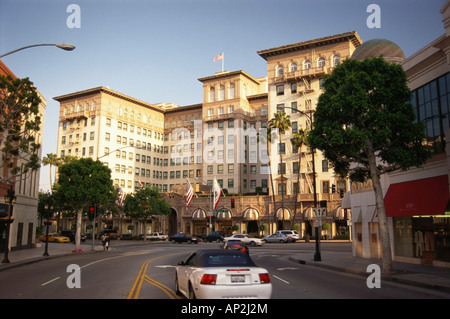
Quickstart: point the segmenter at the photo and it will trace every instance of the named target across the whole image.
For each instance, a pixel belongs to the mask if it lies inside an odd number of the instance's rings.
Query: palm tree
[[[307,145],[307,138],[308,132],[304,129],[299,129],[298,132],[294,133],[294,134],[290,141],[291,141],[292,146],[298,149],[299,159],[298,169],[297,180],[297,187],[295,197],[294,208],[294,212],[291,224],[291,229],[293,229],[294,221],[296,216],[297,202],[300,185],[299,183],[300,177],[301,171],[300,173],[301,163],[301,149],[303,145]]]
[[[53,184],[52,179],[52,166],[58,166],[62,163],[61,159],[57,157],[57,155],[52,153],[48,153],[44,158],[43,156],[42,162],[44,166],[50,165],[50,192],[52,193]]]
[[[258,138],[258,144],[259,142],[263,143],[265,142],[267,146],[267,153],[269,160],[268,162],[269,172],[270,183],[272,192],[272,199],[273,209],[275,210],[275,195],[273,181],[273,177],[271,172],[270,149],[271,149],[270,145],[272,140],[272,136],[270,130],[265,126],[266,127],[262,127],[267,130],[264,132],[264,129],[262,132],[258,133],[257,140]],[[270,223],[270,227],[269,232],[272,233],[272,223]],[[264,136],[262,133],[265,133]],[[274,215],[275,215],[275,211],[274,211]],[[270,213],[269,211],[269,215],[270,217]]]
[[[280,135],[280,141],[279,145],[278,150],[280,157],[280,164],[281,184],[282,206],[283,222],[284,224],[284,186],[283,167],[282,154],[283,152],[281,148],[282,143],[281,142],[281,136],[285,134],[285,133],[292,125],[290,120],[290,116],[282,111],[279,111],[273,115],[275,116],[268,122],[268,129],[273,129],[271,128],[277,129]]]

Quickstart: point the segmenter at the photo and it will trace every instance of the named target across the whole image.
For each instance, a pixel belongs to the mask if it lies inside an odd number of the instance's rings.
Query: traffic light
[[[336,192],[336,188],[335,184],[332,184],[332,193],[335,193]]]
[[[235,208],[235,199],[233,198],[231,198],[231,208]]]
[[[95,217],[95,206],[90,206],[89,208],[88,217],[90,221],[93,221]]]

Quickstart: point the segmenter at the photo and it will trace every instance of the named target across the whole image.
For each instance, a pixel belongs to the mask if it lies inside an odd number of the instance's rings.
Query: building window
[[[235,97],[235,87],[234,83],[230,83],[229,87],[228,98],[230,99],[234,99]]]
[[[293,62],[292,64],[291,62],[290,68],[290,72],[294,72],[297,71],[297,63]]]
[[[209,92],[209,100],[207,101],[211,102],[214,102],[215,100],[215,89],[214,87],[210,87]]]
[[[450,106],[448,101],[450,101],[450,73],[448,73],[436,79],[413,91],[412,103],[416,110],[416,116],[419,121],[425,124],[427,143],[433,153],[440,153],[445,152],[445,132],[450,126]]]
[[[329,165],[327,160],[322,160],[322,172],[328,172]]]
[[[307,60],[303,62],[303,69],[310,69],[311,67],[311,61],[309,60]]]
[[[340,64],[340,55],[334,55],[332,59],[333,66],[335,67]]]
[[[285,95],[284,94],[284,84],[280,85],[277,85],[276,88],[277,96]]]
[[[276,75],[277,77],[284,76],[284,69],[283,65],[278,65],[276,69]]]
[[[225,87],[224,85],[220,85],[219,88],[218,96],[218,100],[221,101],[225,99]]]
[[[320,57],[317,61],[317,66],[320,67],[324,67],[325,65],[325,59],[324,57]]]

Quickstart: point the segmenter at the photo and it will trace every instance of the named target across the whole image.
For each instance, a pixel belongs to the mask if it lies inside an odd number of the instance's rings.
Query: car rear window
[[[210,266],[249,266],[253,265],[252,261],[248,258],[246,256],[236,255],[210,255],[207,259],[207,265]]]

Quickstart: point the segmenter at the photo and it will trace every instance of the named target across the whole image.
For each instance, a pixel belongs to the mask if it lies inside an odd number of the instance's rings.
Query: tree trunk
[[[378,220],[382,253],[382,272],[387,273],[391,272],[392,268],[392,258],[390,240],[389,232],[387,224],[387,220],[385,211],[383,193],[379,174],[376,163],[376,157],[373,148],[372,142],[369,140],[367,141],[368,151],[368,156],[370,172],[371,177],[373,185],[373,189],[375,193],[376,207],[378,216]]]
[[[81,231],[82,217],[83,209],[79,209],[77,212],[76,221],[76,225],[75,244],[75,249],[79,249],[80,247]]]

